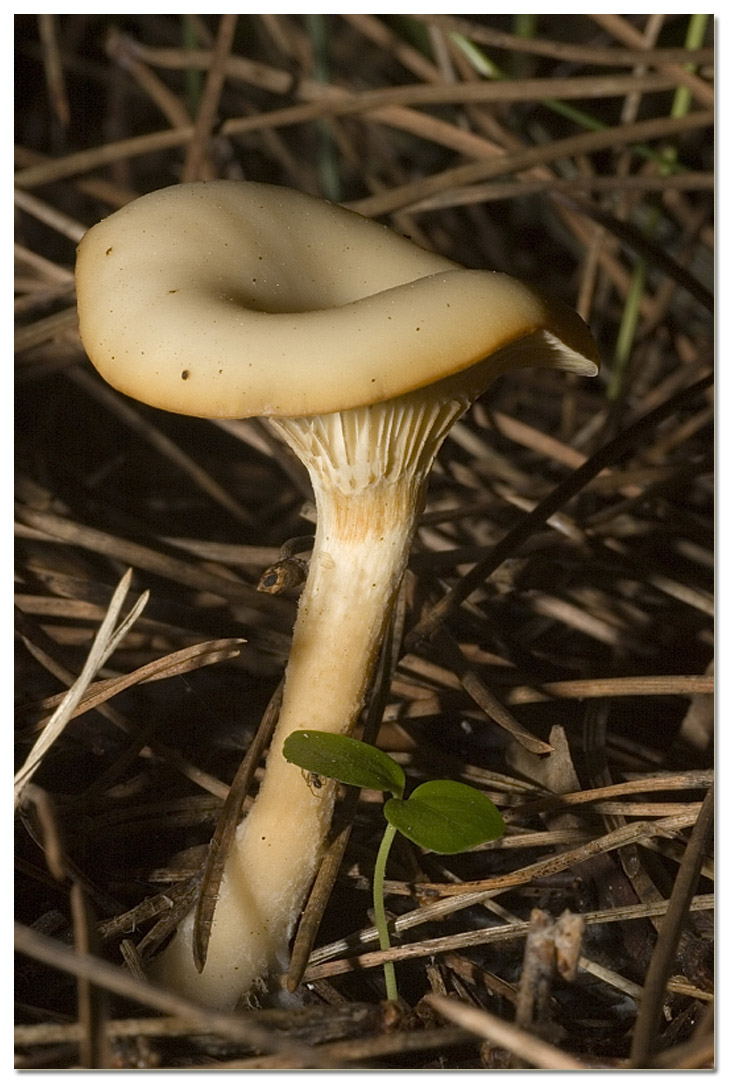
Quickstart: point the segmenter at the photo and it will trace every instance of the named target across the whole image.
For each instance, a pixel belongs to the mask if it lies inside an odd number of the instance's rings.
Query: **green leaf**
[[[386,754],[375,747],[348,736],[313,730],[298,730],[289,735],[283,746],[284,758],[308,771],[351,785],[385,791],[401,797],[405,787],[405,776],[402,767]]]
[[[475,789],[456,781],[438,780],[427,782],[416,788],[408,799],[392,798],[384,806],[385,817],[398,831],[418,845],[440,854],[452,854],[463,851],[502,835],[505,827],[501,814],[489,798]]]

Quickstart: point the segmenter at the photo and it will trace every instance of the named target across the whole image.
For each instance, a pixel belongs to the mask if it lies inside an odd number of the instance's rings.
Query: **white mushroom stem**
[[[318,520],[308,579],[299,604],[279,721],[268,755],[265,778],[251,810],[238,829],[226,863],[203,973],[196,973],[192,951],[193,916],[188,916],[157,966],[156,979],[220,1009],[231,1008],[257,981],[286,968],[289,940],[322,855],[332,817],[334,786],[330,781],[315,789],[302,771],[283,759],[282,743],[294,729],[313,728],[347,734],[354,728],[364,703],[392,607],[404,573],[433,458],[450,427],[469,404],[466,394],[438,402],[432,393],[419,391],[378,405],[309,418],[277,419],[271,422],[309,469],[316,497]]]

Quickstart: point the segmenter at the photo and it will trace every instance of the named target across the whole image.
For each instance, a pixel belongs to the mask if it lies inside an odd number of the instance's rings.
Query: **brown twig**
[[[713,828],[715,807],[714,788],[709,788],[691,834],[672,892],[667,913],[663,921],[644,984],[644,990],[634,1031],[630,1059],[632,1067],[644,1068],[649,1065],[657,1042],[667,982],[674,963],[677,946],[701,872],[701,868]]]

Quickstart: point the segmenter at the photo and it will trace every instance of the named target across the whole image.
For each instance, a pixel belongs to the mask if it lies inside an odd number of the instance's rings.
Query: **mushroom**
[[[155,978],[214,1007],[231,1008],[254,986],[286,968],[289,939],[320,861],[331,824],[336,785],[326,780],[317,789],[282,754],[282,744],[293,729],[311,728],[349,734],[359,718],[406,563],[434,458],[449,429],[495,377],[515,367],[542,366],[593,376],[598,370],[597,350],[585,323],[572,311],[502,273],[469,270],[425,250],[386,227],[333,204],[280,187],[250,182],[216,181],[178,185],[142,196],[91,228],[79,245],[76,278],[81,339],[92,363],[109,383],[131,397],[169,411],[209,418],[265,417],[308,469],[316,501],[317,527],[308,576],[298,607],[279,720],[268,754],[263,782],[227,856],[203,971],[196,971],[192,947],[193,914],[187,917],[154,966]]]

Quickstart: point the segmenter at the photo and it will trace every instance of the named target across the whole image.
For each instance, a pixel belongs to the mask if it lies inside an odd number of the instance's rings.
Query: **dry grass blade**
[[[139,684],[162,680],[187,673],[200,667],[236,658],[239,645],[244,643],[243,638],[231,638],[226,640],[207,642],[183,649],[149,663],[125,675],[90,683],[76,707],[72,717],[83,713],[102,704],[123,691]],[[43,707],[52,707],[53,702],[61,698],[55,697],[45,702]]]
[[[620,49],[562,41],[541,36],[537,39],[524,35],[509,34],[474,21],[465,20],[459,17],[436,15],[427,15],[418,17],[447,31],[461,34],[469,39],[498,49],[545,56],[565,61],[582,62],[600,65],[633,67],[638,64],[661,66],[668,64],[713,63],[715,53],[713,49],[691,50],[684,48],[669,48],[641,49],[636,35],[632,37],[633,49]],[[591,17],[595,19],[611,17]]]
[[[442,1016],[493,1043],[506,1048],[530,1065],[540,1069],[563,1071],[584,1071],[588,1068],[582,1063],[559,1049],[485,1011],[432,994],[425,996],[428,1003]]]
[[[15,14],[16,748],[17,1068],[220,1069],[362,1068],[445,1072],[575,1060],[580,1067],[690,1069],[711,1066],[715,869],[708,822],[713,782],[714,584],[714,24],[710,15]],[[200,903],[198,955],[202,962],[227,840],[255,795],[265,766],[267,710],[286,665],[312,523],[309,481],[263,420],[203,421],[141,407],[103,385],[82,351],[74,295],[75,250],[87,227],[144,193],[192,178],[263,181],[290,187],[374,216],[419,244],[467,267],[506,272],[578,310],[597,339],[603,367],[596,381],[530,369],[501,378],[461,419],[439,453],[413,547],[395,634],[358,729],[404,768],[407,793],[429,778],[450,777],[482,790],[503,812],[506,836],[460,856],[439,856],[404,843],[390,854],[385,889],[393,946],[384,956],[369,911],[384,799],[380,791],[338,796],[336,836],[294,941],[286,1008],[262,1007],[221,1019],[140,982],[182,916]],[[552,921],[566,911],[585,920],[577,977],[551,980],[553,999],[518,1014],[524,940],[535,907]],[[149,591],[147,605],[99,671],[104,642],[111,647],[123,612]],[[383,1005],[383,958],[395,962],[402,1004],[398,1012]],[[134,586],[112,624],[109,601],[126,568],[134,568]],[[530,1061],[524,1043],[544,1012],[549,1047]],[[456,1024],[424,999],[430,994],[475,1017]]]
[[[15,946],[18,951],[74,975],[85,978],[109,991],[162,1012],[187,1018],[197,1030],[203,1030],[249,1044],[263,1050],[273,1050],[292,1054],[299,1063],[320,1069],[331,1067],[330,1059],[320,1057],[304,1045],[283,1038],[275,1031],[259,1024],[253,1016],[218,1013],[136,979],[102,959],[83,953],[77,953],[29,929],[15,924]]]
[[[537,505],[493,550],[486,559],[476,564],[461,580],[458,586],[433,607],[409,635],[409,643],[415,646],[420,638],[428,639],[450,611],[467,597],[502,561],[511,556],[523,541],[580,491],[593,478],[622,455],[626,449],[679,408],[689,399],[693,398],[712,384],[712,377],[707,376],[688,389],[684,389],[638,421],[612,441],[605,445]]]
[[[50,101],[60,124],[65,127],[69,124],[70,116],[63,69],[59,46],[56,19],[54,15],[48,14],[39,16],[39,27],[40,39],[43,50],[44,64]]]
[[[234,778],[209,845],[205,863],[202,870],[201,885],[196,906],[193,948],[196,967],[201,971],[204,967],[217,898],[228,850],[239,821],[244,802],[259,762],[269,743],[277,718],[281,700],[282,686],[280,685],[268,705],[260,726]]]
[[[438,890],[445,895],[459,896],[465,892],[479,892],[494,888],[505,888],[517,884],[525,884],[533,878],[551,874],[578,864],[596,855],[622,847],[645,836],[672,834],[694,823],[699,812],[695,810],[661,818],[654,823],[644,822],[634,822],[604,835],[578,848],[541,861],[514,873],[456,886],[432,886],[432,890]]]
[[[337,957],[326,963],[311,963],[304,976],[304,982],[310,982],[380,968],[385,961],[402,962],[426,959],[453,952],[508,943],[524,938],[529,930],[529,921],[523,920],[484,930],[427,939],[390,949],[364,952],[341,959]],[[580,917],[588,928],[664,916],[669,908],[669,900],[653,904],[614,908],[592,913],[582,913]],[[463,897],[450,897],[447,907],[427,906],[421,910],[424,914],[429,909],[429,919],[446,915],[480,903],[490,894],[497,894],[502,890],[495,886],[492,890],[471,891],[467,886]],[[713,912],[715,905],[714,894],[694,897],[690,909],[692,913]],[[376,940],[377,932],[373,929],[361,933],[360,940],[364,942]],[[712,995],[690,989],[691,996],[711,999]],[[395,930],[405,929],[407,924],[395,922]],[[415,917],[422,922],[426,920],[422,914]]]
[[[82,1067],[88,1069],[108,1067],[108,1051],[106,1033],[106,1022],[108,1007],[105,993],[94,985],[91,977],[79,975],[77,979],[77,990],[81,1036],[79,1060]],[[98,950],[94,916],[81,886],[76,881],[71,888],[71,901],[76,951],[84,955],[95,954]]]
[[[197,463],[131,405],[108,386],[93,378],[89,373],[73,367],[68,374],[70,378],[118,417],[135,432],[139,434],[158,451],[186,474],[196,486],[206,493],[222,508],[243,524],[250,524],[250,517],[246,510]]]
[[[582,698],[586,697],[625,696],[690,695],[714,692],[714,682],[712,676],[682,675],[640,676],[621,678],[592,679],[547,683],[538,690],[514,686],[509,692],[506,699],[509,704],[525,704],[557,697]]]
[[[458,677],[465,690],[490,718],[531,752],[538,754],[550,753],[550,745],[532,735],[515,718],[486,686],[473,669],[466,664],[457,645],[453,643],[445,631],[441,629],[437,631],[439,648],[453,671]]]
[[[451,168],[436,176],[403,185],[384,194],[365,198],[352,203],[350,207],[360,213],[374,217],[404,209],[437,192],[482,181],[488,178],[521,171],[551,163],[560,157],[593,153],[615,145],[619,142],[631,143],[646,140],[660,140],[683,134],[684,132],[711,126],[714,118],[712,111],[702,111],[678,120],[670,118],[655,121],[639,122],[606,132],[590,132],[555,142],[546,147],[535,147],[500,156],[487,162],[477,162]]]
[[[97,553],[103,553],[159,576],[174,580],[191,588],[216,594],[222,598],[229,598],[239,603],[267,609],[272,613],[289,617],[290,609],[287,604],[268,600],[264,603],[255,588],[233,577],[224,577],[201,566],[185,562],[136,543],[82,524],[76,523],[50,513],[39,512],[27,507],[17,509],[18,519],[24,524],[46,533],[51,537],[86,548]]]
[[[106,616],[99,629],[83,669],[44,728],[20,770],[14,776],[14,794],[16,808],[22,800],[24,789],[33,777],[43,759],[62,733],[67,724],[73,717],[95,675],[116,650],[146,606],[149,593],[143,593],[126,616],[119,620],[121,610],[131,583],[132,570],[128,570],[120,582],[112,598]]]
[[[635,1028],[630,1058],[632,1066],[642,1068],[650,1064],[657,1040],[667,984],[674,963],[677,947],[685,920],[701,873],[701,866],[713,828],[715,804],[713,787],[706,796],[685,852],[673,890],[667,915],[662,925],[646,978],[643,996]]]
[[[221,15],[215,47],[212,55],[205,87],[195,123],[193,136],[187,147],[186,158],[183,171],[182,181],[187,182],[204,179],[209,171],[204,169],[204,163],[207,143],[214,125],[225,80],[226,62],[232,48],[238,16],[234,14]]]
[[[27,783],[23,793],[23,801],[26,812],[31,809],[37,821],[39,835],[43,842],[44,857],[49,871],[53,878],[60,884],[69,874],[68,863],[63,844],[60,837],[57,815],[53,802],[48,794],[32,783]]]

